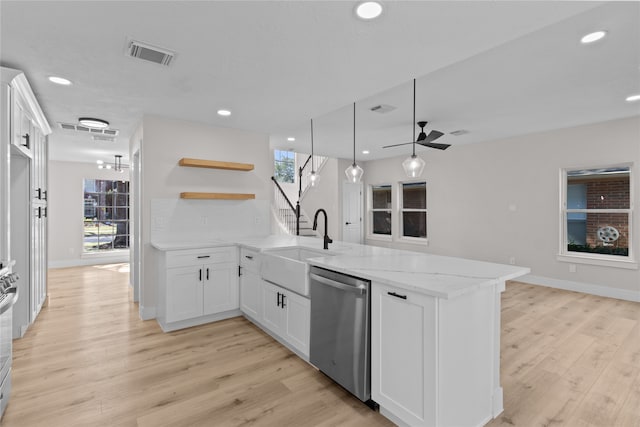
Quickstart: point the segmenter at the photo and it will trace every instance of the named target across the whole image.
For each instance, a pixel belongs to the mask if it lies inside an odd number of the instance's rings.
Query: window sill
[[[428,246],[429,244],[428,238],[405,237],[404,237],[401,237],[397,239],[397,243],[412,244],[417,245]]]
[[[584,264],[607,267],[638,270],[638,264],[636,261],[629,259],[611,259],[612,256],[600,255],[602,256],[592,255],[587,256],[585,255],[563,254],[558,254],[556,258],[559,262],[564,262],[580,264]]]
[[[80,258],[93,258],[97,257],[104,258],[115,257],[119,257],[130,253],[130,249],[117,249],[113,250],[105,251],[87,252],[83,252]]]
[[[370,234],[365,237],[369,240],[376,240],[390,242],[393,240],[391,235],[384,235]]]

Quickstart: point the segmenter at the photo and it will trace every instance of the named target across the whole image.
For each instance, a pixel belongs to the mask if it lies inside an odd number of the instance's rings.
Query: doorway
[[[363,184],[343,181],[342,220],[342,240],[346,242],[362,244],[363,240]]]

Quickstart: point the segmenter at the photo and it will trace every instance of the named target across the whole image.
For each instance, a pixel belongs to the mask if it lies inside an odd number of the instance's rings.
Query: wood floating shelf
[[[254,164],[243,163],[229,162],[210,160],[187,158],[182,158],[179,162],[179,166],[194,167],[207,168],[229,170],[246,171],[250,171],[254,169]]]
[[[255,199],[255,194],[231,193],[219,193],[197,192],[180,192],[180,198],[185,199],[197,199],[220,200],[244,200]]]

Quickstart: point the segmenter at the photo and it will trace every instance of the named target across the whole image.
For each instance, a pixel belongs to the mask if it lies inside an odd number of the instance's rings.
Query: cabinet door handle
[[[285,300],[286,295],[284,294],[282,294],[281,297],[281,308],[285,309],[284,308],[286,307]]]
[[[242,268],[239,264],[238,269],[238,277],[242,276],[241,269]]]
[[[40,201],[42,198],[42,192],[41,188],[38,188],[36,191],[37,196],[36,196]]]
[[[42,198],[43,200],[47,200],[47,190],[43,190],[42,193]]]
[[[407,296],[406,295],[402,295],[395,292],[388,292],[387,291],[388,295],[402,299],[406,300],[407,298]]]
[[[26,143],[24,144],[21,145],[24,146],[29,149],[30,147],[30,136],[27,132],[26,134],[21,137],[26,140]]]
[[[245,258],[251,260],[253,259],[253,256],[247,255],[245,255]]]
[[[345,225],[350,225],[353,223],[349,222],[345,222]]]
[[[199,281],[202,281],[202,269],[199,269]]]
[[[44,207],[43,210],[43,217],[47,217],[47,207]]]
[[[206,271],[206,280],[209,280],[209,268],[207,268]]]
[[[211,257],[208,255],[200,255],[202,256],[197,256],[198,259],[202,259],[209,258]]]
[[[42,218],[42,207],[38,207],[38,218]]]
[[[279,292],[277,292],[277,306],[280,306],[280,299],[282,294]]]

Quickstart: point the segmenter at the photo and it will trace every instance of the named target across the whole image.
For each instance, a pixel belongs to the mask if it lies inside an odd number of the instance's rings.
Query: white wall
[[[129,258],[128,251],[117,251],[117,255],[109,254],[88,254],[83,256],[83,229],[84,209],[83,202],[84,198],[83,179],[100,179],[113,180],[120,179],[129,180],[129,174],[127,169],[120,173],[105,169],[98,169],[96,163],[90,163],[55,161],[49,161],[48,204],[48,227],[49,233],[48,252],[49,258],[48,263],[50,268],[64,267],[115,262],[127,262]]]
[[[155,316],[158,260],[160,253],[151,247],[152,201],[156,199],[178,199],[180,192],[189,191],[197,192],[254,193],[258,202],[269,203],[271,194],[271,177],[273,170],[272,155],[269,149],[268,135],[225,128],[215,128],[204,124],[171,119],[155,116],[144,116],[142,126],[145,137],[141,140],[132,141],[132,151],[139,145],[142,155],[142,193],[141,197],[142,211],[141,225],[142,233],[142,282],[140,300],[140,309],[142,318],[151,318]],[[256,165],[253,171],[248,172],[182,167],[178,166],[178,160],[183,157],[249,163]],[[216,201],[199,200],[192,203],[216,204]]]
[[[578,264],[576,273],[569,273],[569,264],[555,260],[559,250],[559,211],[560,169],[567,167],[588,167],[634,161],[633,174],[635,220],[633,242],[637,258],[640,254],[640,183],[640,117],[625,119],[478,144],[455,146],[455,137],[447,137],[454,145],[446,151],[422,149],[417,153],[427,162],[423,177],[427,182],[428,236],[429,246],[413,245],[366,240],[370,244],[394,247],[508,264],[510,257],[514,257],[518,265],[530,267],[534,276],[552,279],[547,282],[561,286],[573,283],[595,285],[588,288],[597,291],[603,288],[611,290],[610,295],[631,298],[640,297],[640,271],[634,270]],[[406,180],[401,164],[406,156],[367,162],[363,165],[365,188],[370,184],[393,183]],[[397,230],[397,212],[394,222]]]
[[[327,212],[328,222],[328,235],[334,240],[339,240],[341,237],[341,199],[339,195],[342,180],[340,176],[341,171],[338,171],[338,160],[329,158],[318,172],[320,176],[320,184],[316,187],[310,188],[301,201],[301,207],[309,217],[312,226],[313,216],[318,209],[323,208]],[[324,217],[320,214],[317,232],[321,237],[324,232]]]

